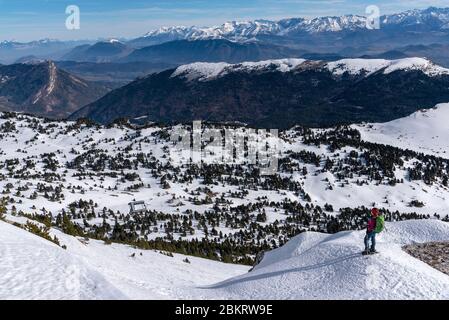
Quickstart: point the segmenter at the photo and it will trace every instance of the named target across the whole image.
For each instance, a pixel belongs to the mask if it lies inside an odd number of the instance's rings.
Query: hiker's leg
[[[371,251],[375,251],[376,241],[375,236],[376,238],[376,234],[373,230],[371,237]]]
[[[364,241],[365,247],[365,251],[368,251],[369,247],[369,236],[368,232],[365,236]]]

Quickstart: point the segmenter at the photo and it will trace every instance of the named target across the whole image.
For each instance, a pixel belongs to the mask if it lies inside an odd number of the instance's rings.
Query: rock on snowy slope
[[[91,269],[89,265],[52,243],[21,229],[0,221],[0,299],[58,299],[111,299],[126,298],[115,287],[111,285],[97,272]]]
[[[346,59],[333,62],[308,61],[301,59],[284,59],[234,64],[220,63],[193,63],[142,78],[111,92],[102,98],[72,114],[69,119],[86,117],[98,122],[108,124],[119,118],[134,118],[146,116],[148,121],[168,123],[187,122],[200,119],[222,122],[227,121],[239,121],[254,126],[286,129],[297,124],[313,127],[320,127],[366,121],[373,122],[389,121],[406,116],[420,109],[433,107],[438,103],[449,101],[449,70],[435,65],[426,59],[416,58],[395,60]]]
[[[285,246],[267,253],[261,263],[250,273],[225,281],[204,289],[214,291],[219,295],[237,299],[445,299],[449,298],[449,276],[408,255],[402,248],[404,244],[449,240],[449,223],[433,220],[420,221],[411,220],[403,222],[387,223],[387,230],[378,236],[378,255],[365,257],[361,255],[364,231],[341,232],[333,235],[318,234],[309,232],[301,234],[290,240]]]
[[[363,140],[378,143],[392,145],[404,149],[408,149],[427,154],[435,155],[446,158],[449,156],[449,147],[447,142],[447,138],[449,134],[449,129],[447,125],[449,122],[449,103],[444,103],[438,105],[431,109],[423,110],[418,111],[409,116],[385,123],[381,123],[354,125],[353,127],[360,131]]]

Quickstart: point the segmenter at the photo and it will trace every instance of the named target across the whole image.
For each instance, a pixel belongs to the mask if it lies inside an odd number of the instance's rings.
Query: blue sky
[[[402,11],[414,8],[424,8],[430,6],[449,7],[449,0],[344,0],[127,0],[0,0],[0,40],[13,40],[26,41],[44,38],[71,39],[94,39],[102,37],[124,37],[128,38],[139,36],[150,30],[161,26],[182,25],[191,25],[206,26],[220,24],[229,20],[268,19],[279,19],[287,17],[310,17],[327,15],[358,14],[364,14],[366,6],[374,4],[379,6],[382,14]],[[81,12],[81,29],[68,31],[65,27],[66,14],[64,9],[69,5],[78,5]]]

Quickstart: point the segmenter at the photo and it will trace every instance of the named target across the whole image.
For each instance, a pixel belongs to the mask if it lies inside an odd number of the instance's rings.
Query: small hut
[[[129,213],[132,214],[141,213],[146,211],[147,209],[147,208],[144,201],[135,201],[128,203],[130,209]]]

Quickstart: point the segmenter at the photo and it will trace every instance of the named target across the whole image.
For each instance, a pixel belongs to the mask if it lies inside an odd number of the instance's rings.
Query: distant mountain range
[[[177,40],[138,49],[133,49],[124,43],[118,42],[101,42],[91,45],[83,45],[75,48],[61,58],[62,60],[82,62],[117,62],[121,63],[134,62],[141,62],[162,63],[176,65],[200,61],[207,62],[216,62],[223,61],[230,62],[255,61],[276,58],[282,58],[298,56],[306,52],[303,50],[293,49],[288,47],[258,42],[250,42],[240,43],[222,39],[211,39],[194,41],[188,40]]]
[[[94,43],[94,41],[85,40],[75,41],[63,41],[52,39],[43,39],[41,40],[33,41],[29,42],[7,41],[0,42],[0,63],[9,64],[14,62],[22,57],[31,56],[44,60],[49,59],[58,59],[75,47],[81,45]]]
[[[35,64],[16,64],[5,66],[0,66],[0,110],[5,111],[19,111],[52,118],[64,118],[81,107],[99,98],[109,91],[106,87],[87,81],[72,75],[60,69],[51,61],[46,61]]]
[[[175,40],[226,39],[236,41],[242,41],[250,39],[271,37],[286,38],[294,38],[301,35],[316,35],[326,33],[335,33],[361,31],[378,31],[376,30],[367,30],[366,25],[367,17],[355,15],[345,15],[338,17],[319,17],[311,19],[303,18],[292,18],[275,21],[261,20],[238,22],[234,21],[225,23],[219,26],[209,27],[189,27],[181,26],[160,28],[149,32],[142,37],[129,41],[136,46],[145,46]],[[408,31],[442,31],[447,32],[449,28],[449,8],[440,8],[430,7],[424,10],[411,10],[396,14],[380,16],[380,30],[386,30],[390,32],[395,30]]]
[[[367,30],[364,16],[321,17],[312,19],[294,18],[275,21],[259,20],[244,22],[229,22],[217,27],[170,27],[158,29],[134,40],[112,39],[97,42],[44,40],[26,43],[0,42],[0,59],[10,61],[14,56],[16,64],[0,67],[0,109],[22,111],[50,117],[87,117],[103,123],[108,123],[119,117],[145,117],[150,121],[172,122],[189,121],[196,118],[217,121],[240,121],[257,126],[273,126],[286,127],[298,123],[310,126],[324,126],[357,121],[384,121],[407,115],[421,108],[449,101],[446,71],[436,75],[426,73],[431,61],[444,67],[449,67],[449,8],[432,8],[382,16],[380,30]],[[345,72],[337,74],[327,68],[334,61],[350,61],[350,67],[358,60],[365,68],[378,64],[378,70],[369,74]],[[403,68],[391,73],[380,72],[382,66],[392,61],[417,64],[422,68]],[[220,70],[217,77],[194,77],[205,70]],[[191,71],[185,74],[178,72],[186,68]],[[56,62],[48,62],[47,57],[55,58]]]
[[[293,58],[302,58],[310,60],[319,60],[332,61],[344,58],[365,58],[398,59],[409,57],[419,57],[428,58],[438,64],[449,67],[449,43],[445,44],[437,43],[400,46],[387,50],[382,47],[375,49],[367,47],[355,49],[347,47],[333,52],[311,52],[302,48],[272,44],[268,42],[255,41],[235,42],[224,39],[211,39],[207,40],[177,40],[138,49],[133,49],[125,44],[109,43],[104,42],[91,45],[83,45],[75,48],[61,58],[63,60],[78,62],[103,63],[102,70],[106,67],[105,63],[112,63],[116,64],[144,62],[153,64],[151,70],[160,71],[162,68],[195,62],[221,62],[236,63],[248,61],[259,61],[272,59]],[[35,55],[21,58],[17,62],[40,61]],[[145,63],[142,69],[147,69]],[[113,67],[109,72],[114,72]],[[157,68],[158,64],[162,66]]]
[[[66,54],[61,57],[61,60],[77,61],[90,62],[111,62],[117,60],[130,54],[134,50],[118,40],[112,39],[108,41],[102,41],[91,45],[87,44],[76,47]]]
[[[213,27],[165,27],[149,32],[145,35],[131,40],[113,39],[96,42],[88,41],[71,41],[67,42],[48,39],[26,43],[12,42],[0,42],[0,62],[9,63],[25,56],[34,56],[38,59],[69,60],[80,62],[97,62],[161,61],[165,63],[203,61],[224,61],[232,63],[252,60],[284,58],[288,54],[292,57],[302,56],[309,58],[314,56],[351,57],[359,57],[367,55],[378,55],[404,47],[417,44],[427,46],[435,44],[449,45],[449,8],[439,8],[431,7],[424,10],[412,10],[380,17],[380,30],[370,30],[366,28],[366,16],[348,15],[339,17],[297,18],[284,19],[276,21],[260,20],[240,22],[232,21]],[[438,53],[443,59],[435,59],[442,63],[448,63],[449,53],[446,49]],[[207,42],[195,43],[200,40],[206,41],[217,40],[227,40],[233,43]],[[178,58],[183,54],[192,60]],[[432,60],[437,53],[432,51]]]
[[[178,64],[182,64],[200,61],[205,62],[223,62],[236,63],[246,61],[258,61],[268,59],[275,59],[291,57],[297,57],[306,52],[297,50],[291,48],[264,43],[256,42],[247,42],[243,43],[233,42],[222,39],[213,39],[209,40],[203,40],[193,41],[185,40],[173,41],[136,50],[121,61],[134,61],[169,62]]]
[[[417,58],[408,58],[397,60],[367,59],[346,59],[333,62],[311,61],[300,59],[287,59],[235,64],[219,63],[194,63],[147,76],[111,92],[95,102],[74,113],[70,118],[75,119],[85,117],[101,123],[110,123],[119,118],[144,118],[148,121],[168,123],[189,122],[196,119],[219,122],[224,121],[236,121],[259,127],[287,128],[297,124],[320,127],[366,121],[377,122],[384,122],[408,115],[417,110],[432,107],[438,103],[449,101],[449,70],[438,66],[425,59]]]

